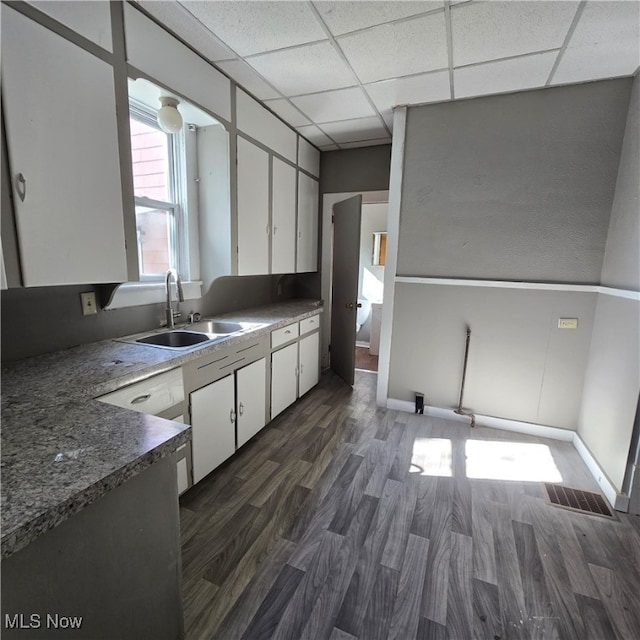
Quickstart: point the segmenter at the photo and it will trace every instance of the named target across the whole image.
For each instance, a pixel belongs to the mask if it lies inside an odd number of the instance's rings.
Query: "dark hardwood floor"
[[[480,639],[637,640],[640,636],[640,519],[621,515],[615,522],[547,505],[540,481],[560,475],[560,481],[575,488],[598,491],[571,443],[548,440],[388,410],[375,408],[375,376],[357,373],[353,391],[331,374],[324,375],[319,385],[268,426],[229,461],[181,498],[185,619],[187,640],[324,640],[463,640]]]

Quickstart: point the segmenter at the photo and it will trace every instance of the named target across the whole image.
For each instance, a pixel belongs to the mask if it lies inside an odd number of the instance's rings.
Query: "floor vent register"
[[[559,484],[542,483],[544,484],[548,500],[552,505],[579,512],[609,518],[618,519],[600,494],[585,491],[571,488]]]

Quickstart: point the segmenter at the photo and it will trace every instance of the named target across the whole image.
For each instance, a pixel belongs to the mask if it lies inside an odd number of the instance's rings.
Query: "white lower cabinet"
[[[236,371],[237,382],[237,447],[239,448],[261,430],[266,425],[266,359],[262,358],[252,364]]]
[[[319,363],[319,333],[316,329],[319,322],[319,316],[315,316],[306,320],[275,330],[271,334],[272,350],[289,341],[291,343],[271,353],[271,420],[318,383],[320,370]]]
[[[299,397],[303,395],[319,382],[319,333],[316,332],[301,339],[299,343],[299,386],[298,395]]]
[[[271,357],[271,420],[296,400],[297,396],[298,368],[298,343],[295,342],[273,353]]]
[[[231,374],[196,391],[190,393],[192,437],[193,480],[195,484],[228,458],[235,452],[235,408],[234,375]]]
[[[244,444],[266,425],[266,359],[262,358],[222,378],[190,393],[191,412],[193,480],[194,485],[216,468],[236,451],[236,443],[238,448]]]

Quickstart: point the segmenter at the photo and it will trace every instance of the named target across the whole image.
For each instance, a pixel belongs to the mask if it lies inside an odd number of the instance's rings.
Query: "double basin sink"
[[[238,322],[209,320],[190,324],[188,328],[169,330],[128,341],[140,344],[171,349],[186,349],[201,344],[218,340],[260,327],[260,323]]]

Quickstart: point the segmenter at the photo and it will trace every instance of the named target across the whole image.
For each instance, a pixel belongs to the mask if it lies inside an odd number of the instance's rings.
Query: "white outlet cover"
[[[559,318],[558,323],[558,329],[577,329],[578,325],[578,318]]]

